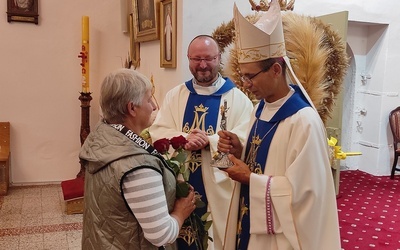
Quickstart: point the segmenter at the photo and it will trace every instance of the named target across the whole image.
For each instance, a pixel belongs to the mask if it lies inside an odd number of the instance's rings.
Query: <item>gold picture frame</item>
[[[135,29],[134,38],[136,42],[143,42],[157,40],[159,39],[158,22],[158,16],[159,12],[158,3],[159,0],[132,0],[132,4],[134,21],[134,25],[136,25]]]
[[[135,70],[140,64],[140,43],[135,40],[134,36],[136,27],[137,27],[135,24],[135,20],[133,16],[133,14],[130,14],[129,18],[130,30],[129,28],[130,36],[130,66],[134,66],[133,67]]]
[[[38,1],[40,0],[20,0],[22,1],[7,0],[7,21],[10,22],[26,22],[38,24]]]
[[[176,0],[162,0],[160,3],[160,63],[160,67],[165,68],[176,68],[177,46],[177,11]]]

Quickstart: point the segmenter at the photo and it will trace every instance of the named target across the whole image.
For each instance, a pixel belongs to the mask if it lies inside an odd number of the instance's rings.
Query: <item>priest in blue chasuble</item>
[[[163,138],[169,139],[176,136],[182,135],[187,138],[186,150],[191,151],[192,159],[198,160],[187,165],[191,172],[189,179],[190,184],[194,187],[195,191],[207,205],[202,209],[198,207],[195,211],[200,217],[207,212],[211,212],[209,220],[212,220],[212,225],[209,231],[209,236],[214,240],[208,242],[208,249],[223,250],[225,244],[228,213],[232,198],[235,182],[228,177],[226,173],[218,168],[210,166],[211,159],[217,152],[218,132],[221,128],[221,108],[226,104],[224,124],[227,130],[234,132],[242,143],[245,143],[246,130],[249,123],[253,105],[249,98],[228,78],[224,77],[220,74],[221,60],[221,51],[216,41],[210,35],[199,35],[192,40],[188,46],[187,55],[189,62],[189,68],[194,78],[176,86],[167,93],[153,124],[148,130],[153,141]],[[185,237],[188,231],[182,230],[182,237],[178,240],[180,249],[197,249],[191,237]]]

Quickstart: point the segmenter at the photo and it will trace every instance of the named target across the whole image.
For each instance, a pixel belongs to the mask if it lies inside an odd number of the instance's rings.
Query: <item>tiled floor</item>
[[[35,186],[11,187],[7,196],[0,196],[0,250],[6,249],[17,250],[76,250],[81,249],[82,214],[72,215],[66,215],[65,210],[65,204],[60,185],[42,185]]]

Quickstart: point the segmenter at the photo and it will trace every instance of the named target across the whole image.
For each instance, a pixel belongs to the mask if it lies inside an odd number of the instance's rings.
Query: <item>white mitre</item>
[[[279,2],[272,0],[268,11],[263,13],[258,21],[254,24],[250,23],[239,11],[235,3],[234,6],[234,17],[236,37],[236,45],[238,60],[239,63],[244,63],[260,61],[271,58],[277,58],[286,56],[286,52],[285,45],[280,7]]]
[[[283,58],[290,72],[291,78],[300,88],[312,107],[316,109],[310,97],[296,76],[291,66],[289,58],[286,55],[285,41],[282,23],[282,19],[280,6],[277,0],[272,0],[268,11],[262,13],[260,19],[254,24],[250,23],[239,11],[235,3],[233,12],[236,38],[235,44],[237,53],[238,63],[249,63],[261,61],[271,58]]]

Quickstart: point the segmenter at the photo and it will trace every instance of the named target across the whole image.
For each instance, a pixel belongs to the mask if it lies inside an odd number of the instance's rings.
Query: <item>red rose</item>
[[[188,142],[184,136],[180,135],[181,136],[174,137],[170,139],[170,142],[172,146],[175,150],[182,149],[183,149],[186,143]]]
[[[167,153],[170,146],[170,141],[168,139],[164,138],[163,138],[161,139],[160,139],[156,141],[155,141],[153,145],[156,150],[161,154],[163,154]]]

